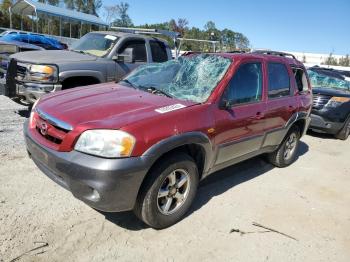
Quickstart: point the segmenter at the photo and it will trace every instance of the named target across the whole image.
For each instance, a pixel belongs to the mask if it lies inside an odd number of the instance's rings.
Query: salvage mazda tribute
[[[118,83],[108,83],[58,92],[42,97],[33,107],[30,118],[25,125],[25,136],[28,153],[38,167],[50,178],[71,192],[76,197],[96,209],[109,212],[133,210],[139,218],[152,227],[159,229],[172,225],[181,219],[189,209],[195,197],[199,181],[214,172],[257,155],[266,154],[271,163],[278,167],[288,166],[296,159],[299,140],[308,128],[312,99],[312,92],[304,65],[286,53],[262,52],[257,53],[209,54],[190,55],[160,64],[149,64],[139,67]]]

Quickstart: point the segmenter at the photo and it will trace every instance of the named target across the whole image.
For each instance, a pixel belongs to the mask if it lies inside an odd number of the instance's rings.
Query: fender
[[[152,146],[146,151],[143,154],[143,156],[148,156],[152,161],[152,166],[155,161],[168,152],[176,148],[186,145],[193,144],[198,145],[202,147],[204,151],[204,162],[203,175],[209,170],[211,166],[214,153],[213,152],[212,144],[209,138],[202,132],[195,131],[193,132],[189,132],[173,136],[160,141]]]
[[[103,74],[102,73],[98,71],[88,70],[68,70],[70,71],[65,71],[60,73],[59,76],[59,81],[62,82],[67,79],[73,77],[87,76],[96,78],[101,83],[105,82],[105,78]]]
[[[309,114],[308,112],[300,111],[302,112],[297,112],[292,115],[292,116],[286,124],[286,126],[287,132],[288,132],[292,125],[296,122],[300,120],[304,120],[305,122],[304,130],[300,130],[301,132],[301,136],[304,135],[308,128],[308,127],[310,120]]]

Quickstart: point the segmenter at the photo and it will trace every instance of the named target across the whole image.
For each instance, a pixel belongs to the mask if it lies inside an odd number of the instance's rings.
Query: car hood
[[[93,61],[97,60],[97,57],[90,55],[75,52],[71,51],[61,50],[47,50],[43,51],[32,51],[20,53],[15,54],[10,57],[14,58],[19,61],[23,62],[51,64],[55,63],[72,62],[76,62]]]
[[[0,37],[0,45],[5,44],[9,44],[18,46],[18,47],[23,49],[40,50],[44,50],[43,48],[35,45],[30,44],[17,41],[11,40],[2,40]],[[1,47],[0,49],[1,51]]]
[[[78,127],[83,129],[96,128],[108,128],[117,129],[142,120],[161,114],[157,109],[161,110],[165,107],[179,104],[184,108],[196,104],[192,102],[179,100],[153,94],[143,91],[120,85],[113,83],[108,83],[84,87],[75,88],[71,90],[63,91],[43,97],[38,104],[37,109],[66,123],[71,125],[73,129]]]
[[[327,95],[332,96],[349,97],[350,97],[350,91],[345,89],[326,88],[325,88],[313,88],[313,94]]]

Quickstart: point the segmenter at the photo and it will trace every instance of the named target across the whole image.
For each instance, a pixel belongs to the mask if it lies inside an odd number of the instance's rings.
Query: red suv
[[[260,51],[253,53],[191,55],[163,63],[140,66],[118,83],[109,83],[63,91],[45,96],[34,106],[29,120],[25,125],[25,138],[29,154],[37,166],[50,178],[71,192],[76,197],[96,209],[108,212],[134,210],[137,216],[153,228],[165,228],[179,221],[189,209],[194,199],[199,181],[214,172],[236,163],[260,154],[266,154],[271,163],[279,167],[286,167],[295,160],[299,140],[308,128],[312,99],[311,89],[304,65],[286,53]]]

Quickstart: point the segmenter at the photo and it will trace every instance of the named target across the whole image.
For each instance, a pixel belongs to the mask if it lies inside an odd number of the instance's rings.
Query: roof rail
[[[178,38],[182,35],[181,34],[177,32],[159,29],[136,28],[123,27],[119,27],[111,26],[110,29],[111,29],[122,32],[134,34],[146,34],[159,35],[163,35],[172,38],[175,49],[175,57],[178,58],[179,54],[178,42]]]
[[[261,54],[269,55],[273,55],[287,57],[291,57],[296,60],[296,57],[292,54],[278,51],[266,50],[255,50],[253,51],[252,52],[252,53]]]
[[[112,26],[111,29],[122,32],[136,34],[145,34],[164,35],[172,38],[176,38],[180,37],[180,33],[172,31],[157,29],[138,28],[122,27],[118,27]]]
[[[228,51],[225,53],[248,53],[244,50],[230,50],[232,51]]]
[[[179,56],[179,52],[181,48],[182,42],[186,41],[203,42],[209,43],[213,45],[214,52],[216,52],[216,46],[219,42],[220,41],[207,40],[193,39],[181,38],[181,34],[177,32],[159,29],[136,28],[122,27],[115,27],[113,26],[109,28],[111,29],[122,32],[134,34],[144,34],[163,35],[172,38],[174,44],[175,50],[175,54],[176,58]]]

